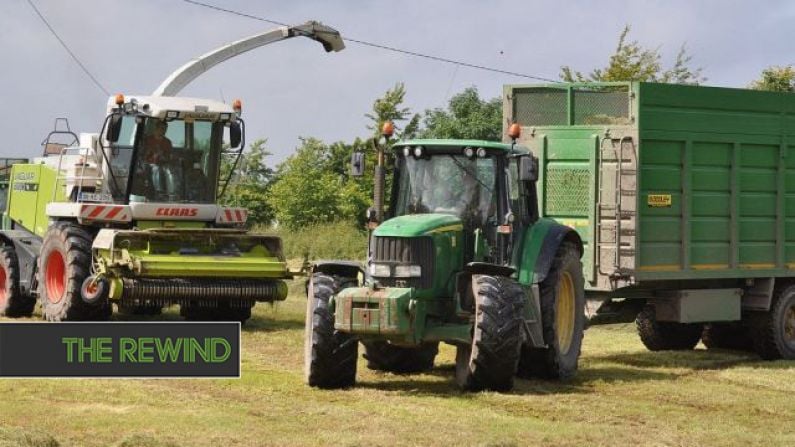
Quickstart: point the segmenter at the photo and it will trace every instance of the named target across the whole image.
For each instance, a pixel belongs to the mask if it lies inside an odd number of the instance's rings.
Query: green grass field
[[[458,391],[452,381],[454,348],[444,345],[431,374],[404,376],[374,373],[359,364],[359,386],[346,391],[322,391],[308,388],[302,381],[304,300],[301,283],[294,283],[288,300],[276,306],[257,305],[254,316],[243,330],[243,378],[230,380],[0,380],[0,446],[140,446],[359,445],[541,445],[641,445],[664,446],[716,445],[795,445],[795,362],[760,362],[751,354],[706,351],[654,353],[646,352],[629,324],[588,329],[577,379],[567,384],[518,380],[514,392],[507,394],[488,393],[468,394]],[[175,308],[158,318],[178,319]]]

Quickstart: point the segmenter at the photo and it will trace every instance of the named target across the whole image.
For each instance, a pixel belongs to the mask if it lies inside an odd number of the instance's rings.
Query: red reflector
[[[498,233],[503,234],[509,234],[513,231],[512,230],[510,225],[500,225],[502,226],[498,226],[497,231]]]

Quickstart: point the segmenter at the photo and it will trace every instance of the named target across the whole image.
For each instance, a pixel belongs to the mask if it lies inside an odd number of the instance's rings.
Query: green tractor
[[[585,324],[581,237],[573,229],[538,215],[537,199],[538,160],[525,148],[517,145],[518,125],[508,130],[514,144],[464,140],[405,140],[392,145],[390,158],[394,163],[390,202],[386,213],[382,211],[386,150],[379,145],[375,179],[375,207],[367,211],[372,230],[365,268],[356,262],[328,261],[314,263],[308,286],[305,350],[305,376],[309,385],[321,388],[340,388],[354,386],[360,341],[369,369],[398,373],[414,373],[432,369],[440,341],[456,346],[456,381],[464,390],[511,390],[515,376],[567,379],[576,373]],[[363,155],[354,153],[353,174],[363,173]],[[392,126],[386,125],[383,132],[388,144]]]

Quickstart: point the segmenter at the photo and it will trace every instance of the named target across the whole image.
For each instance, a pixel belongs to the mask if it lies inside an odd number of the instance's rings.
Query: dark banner
[[[0,323],[0,377],[201,377],[236,378],[240,376],[240,323],[232,322],[193,323],[181,322],[85,322],[63,323]]]

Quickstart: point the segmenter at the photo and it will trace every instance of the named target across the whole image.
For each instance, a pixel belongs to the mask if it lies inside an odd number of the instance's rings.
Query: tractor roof
[[[170,110],[177,111],[219,113],[235,113],[232,106],[219,101],[197,98],[180,97],[158,96],[147,96],[132,95],[125,97],[125,101],[136,100],[138,111],[154,117],[161,118],[165,117],[165,113]],[[110,97],[108,103],[108,110],[110,111],[116,108],[115,97]]]
[[[465,147],[470,146],[476,148],[498,149],[508,152],[529,152],[526,148],[519,146],[514,147],[510,144],[490,141],[480,140],[446,139],[415,139],[400,141],[394,144],[394,147],[411,146],[423,146],[432,151],[434,147],[444,148],[457,147]]]

